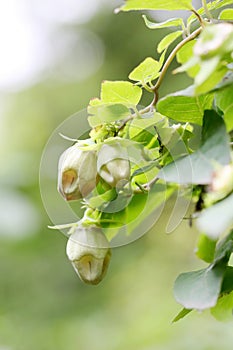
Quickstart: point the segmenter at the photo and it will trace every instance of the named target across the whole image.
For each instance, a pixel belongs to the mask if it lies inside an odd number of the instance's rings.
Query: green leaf
[[[107,138],[104,142],[106,144],[112,145],[116,145],[116,143],[120,144],[123,148],[127,148],[127,151],[130,152],[131,148],[134,150],[141,147],[142,146],[138,143],[132,140],[119,137],[114,136],[116,137],[111,137]]]
[[[177,31],[170,33],[164,37],[163,38],[159,43],[157,47],[158,54],[159,53],[160,53],[164,50],[168,48],[178,37],[182,35],[183,31],[182,30],[178,30],[180,31]]]
[[[230,149],[228,136],[223,119],[215,111],[206,110],[205,112],[203,121],[202,138],[201,146],[196,152],[192,154],[177,160],[165,166],[158,175],[158,177],[166,181],[184,184],[211,184],[213,174],[216,164],[220,164],[225,165],[229,163],[231,158],[230,155]],[[206,233],[206,230],[202,226],[201,231]]]
[[[150,161],[149,163],[147,162],[148,164],[142,167],[141,167],[134,171],[131,177],[132,178],[145,173],[158,166],[158,162],[156,161]]]
[[[146,203],[140,205],[141,199],[140,201],[140,196],[144,196],[146,195],[139,194],[136,201],[127,207],[127,215],[130,222],[127,226],[127,230],[128,234],[132,234],[134,230],[144,232],[145,227],[151,227],[151,219],[154,224],[157,216],[159,219],[159,215],[160,211],[159,208],[164,205],[165,201],[174,193],[176,187],[169,187],[159,183],[156,183],[152,188],[147,195]]]
[[[143,186],[143,184],[147,183],[152,180],[156,177],[159,171],[159,168],[157,167],[155,161],[153,165],[149,169],[149,165],[145,166],[144,167],[140,165],[140,167],[135,171],[134,171],[131,184],[134,189],[141,189],[143,193],[144,191],[147,192]],[[138,173],[135,172],[138,170]]]
[[[218,18],[222,20],[233,20],[233,9],[225,9],[219,14]]]
[[[222,79],[225,75],[227,71],[227,68],[225,67],[217,67],[213,74],[209,75],[208,78],[196,87],[195,92],[197,94],[204,94],[208,92],[211,92]]]
[[[165,124],[161,125],[159,124],[156,125],[156,130],[158,134],[160,142],[163,146],[160,154],[162,157],[162,162],[163,166],[178,158],[185,155],[189,154],[189,149],[188,144],[189,140],[193,135],[192,130],[192,126],[186,123],[185,125],[177,124],[173,124],[171,127]],[[160,173],[161,176],[161,170]]]
[[[174,291],[175,299],[182,305],[187,309],[192,309],[203,310],[215,306],[217,302],[221,289],[221,287],[226,268],[225,264],[219,264],[214,266],[209,266],[208,268],[196,271],[184,273],[178,276],[175,282]]]
[[[220,241],[219,241],[217,245],[215,254],[214,261],[215,264],[219,262],[224,260],[227,263],[233,250],[233,232],[232,230],[229,234]]]
[[[215,253],[216,241],[211,239],[205,235],[204,234],[200,234],[198,240],[196,251],[196,255],[201,259],[209,263],[210,263],[213,261]]]
[[[216,306],[211,309],[211,313],[217,320],[222,322],[225,321],[232,321],[233,319],[233,292],[229,293],[231,294],[222,295],[224,296],[220,297],[216,305]]]
[[[151,112],[144,114],[140,117],[136,117],[127,123],[127,125],[124,130],[124,137],[129,138],[134,141],[138,142],[147,148],[143,150],[147,155],[147,159],[154,159],[158,157],[158,153],[159,143],[157,140],[157,134],[154,126],[158,123],[162,122],[167,118],[156,112]],[[137,155],[135,159],[139,159]],[[149,150],[152,149],[154,150]]]
[[[157,135],[155,131],[154,127],[142,128],[134,127],[132,127],[130,125],[128,134],[132,141],[135,141],[139,143],[144,146],[146,146],[153,140],[157,140]],[[158,146],[158,145],[159,144],[155,145]]]
[[[133,108],[135,109],[141,98],[142,94],[142,90],[140,87],[136,86],[129,82],[125,81],[103,81],[101,88],[101,99],[96,98],[91,100],[88,107],[88,113],[92,115],[88,119],[89,123],[91,127],[95,127],[101,124],[106,123],[111,123],[115,121],[124,119],[130,116],[130,112],[129,108]]]
[[[233,84],[233,72],[230,71],[229,70],[223,78],[221,82],[216,85],[212,91],[213,92],[217,92],[221,91]]]
[[[176,68],[173,72],[173,74],[181,73],[186,72],[188,75],[191,70],[194,72],[194,68],[198,74],[200,67],[199,62],[199,58],[195,56],[192,54],[190,59],[182,65]]]
[[[221,294],[230,293],[233,291],[233,267],[231,266],[227,266],[226,271],[224,277],[223,284],[222,282]]]
[[[150,29],[157,29],[171,27],[179,27],[177,26],[183,27],[183,20],[180,18],[172,18],[167,20],[163,22],[158,22],[156,23],[149,20],[146,15],[144,15],[142,16],[145,22],[146,26]]]
[[[90,106],[88,109],[89,114],[95,114],[92,116],[88,117],[88,121],[91,127],[95,127],[104,123],[109,123],[127,118],[130,114],[129,110],[125,105],[119,104],[101,104],[103,105]]]
[[[100,209],[101,208],[106,204],[111,201],[116,197],[116,192],[115,188],[114,188],[99,195],[93,196],[88,199],[88,197],[86,200],[91,207]]]
[[[160,113],[165,115],[170,118],[182,122],[189,122],[201,125],[205,109],[211,108],[213,99],[213,94],[202,95],[198,96],[194,96],[193,86],[190,86],[189,88],[170,94],[159,100],[158,105],[157,103],[157,108]]]
[[[134,69],[129,75],[129,79],[140,82],[144,85],[149,82],[150,82],[155,79],[160,75],[159,71],[161,67],[161,66],[160,62],[155,60],[151,57],[148,57],[135,68]]]
[[[187,309],[183,308],[172,321],[172,323],[174,323],[185,317],[187,315],[193,310],[191,309]]]
[[[160,122],[162,122],[165,118],[164,116],[157,112],[153,112],[149,118],[141,118],[143,117],[133,119],[129,126],[128,135],[130,139],[134,139],[135,137],[146,129],[153,127],[153,131],[151,132],[150,137],[151,138],[156,134],[155,132],[154,125],[155,125]]]
[[[166,153],[171,151],[172,155],[179,154],[185,155],[189,152],[188,151],[182,139],[182,135],[176,129],[176,127],[156,127],[161,143],[164,147],[163,152]]]
[[[227,67],[221,64],[220,59],[220,57],[216,56],[208,60],[204,60],[200,62],[200,69],[195,77],[194,84],[195,82],[195,93],[198,94],[203,94],[212,90],[222,79],[227,72]]]
[[[211,238],[216,239],[223,233],[233,226],[233,221],[233,194],[232,194],[221,201],[210,207],[204,210],[200,215],[196,222],[199,229],[204,232]]]
[[[142,95],[142,91],[140,87],[136,86],[129,82],[125,81],[105,81],[102,83],[101,90],[101,99],[102,103],[114,103],[119,104],[117,103],[123,104],[127,106],[137,105],[138,104],[140,100]]]
[[[139,237],[148,230],[155,221],[155,218],[160,216],[160,208],[164,203],[172,194],[175,190],[174,186],[170,187],[162,184],[156,183],[151,190],[147,193],[137,194],[133,196],[130,202],[124,210],[118,212],[108,213],[102,213],[102,219],[108,221],[112,220],[114,222],[118,222],[117,229],[112,229],[113,224],[107,222],[104,227],[109,229],[105,231],[108,238],[112,240],[111,243],[112,246],[121,244],[125,244],[126,240],[129,241],[129,234],[132,241]]]
[[[225,6],[233,4],[233,0],[215,0],[217,1],[213,1],[212,5],[212,9],[218,9]]]
[[[121,11],[140,10],[144,10],[142,9],[149,10],[191,10],[192,8],[192,0],[175,0],[177,1],[171,0],[165,0],[167,1],[161,0],[126,0],[124,5],[120,8]]]
[[[196,43],[196,40],[193,40],[184,45],[178,52],[176,56],[177,58],[178,63],[182,64],[182,65],[189,61],[189,60],[193,54],[193,48]],[[198,72],[200,68],[200,67],[197,63],[190,68],[186,70],[187,74],[191,77],[195,77]]]
[[[227,128],[228,131],[231,131],[233,128],[233,97],[232,99],[233,93],[233,84],[223,90],[216,93],[215,98],[215,102],[217,107],[224,112],[224,118]]]
[[[220,57],[218,56],[216,56],[212,58],[207,60],[202,61],[201,67],[195,79],[195,84],[198,86],[202,85],[208,78],[209,76],[213,76],[213,72],[217,69],[218,66],[220,61]],[[212,86],[212,87],[215,86],[215,82]],[[209,90],[211,89],[210,87]]]

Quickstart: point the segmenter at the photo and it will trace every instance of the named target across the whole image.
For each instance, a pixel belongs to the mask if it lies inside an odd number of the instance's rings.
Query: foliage
[[[194,210],[190,220],[195,218],[200,232],[197,249],[197,256],[209,265],[197,271],[182,273],[176,280],[174,290],[175,298],[184,308],[174,321],[183,318],[191,309],[200,310],[211,308],[213,315],[220,319],[224,313],[229,313],[232,308],[232,294],[233,289],[231,268],[229,262],[233,247],[233,218],[232,214],[233,170],[231,143],[231,134],[233,127],[232,104],[233,30],[231,9],[226,8],[218,14],[220,8],[233,4],[233,1],[216,0],[208,4],[203,0],[201,9],[194,9],[191,0],[170,1],[142,0],[126,0],[120,11],[141,10],[185,10],[191,12],[186,24],[180,18],[173,18],[161,23],[154,23],[143,15],[146,26],[152,30],[174,27],[179,29],[164,36],[157,46],[157,50],[160,55],[159,59],[147,57],[138,66],[133,68],[129,75],[130,81],[106,81],[102,83],[100,97],[91,100],[88,108],[90,129],[90,139],[77,141],[75,146],[78,152],[86,155],[85,159],[95,154],[97,167],[91,177],[96,179],[96,187],[82,193],[85,214],[78,223],[68,225],[71,230],[67,233],[72,236],[77,226],[86,230],[96,227],[101,227],[111,243],[124,231],[129,236],[140,224],[147,221],[172,193],[185,193],[181,189],[188,188],[192,194],[190,200],[193,204]],[[63,164],[59,168],[59,184],[60,192],[68,191],[67,200],[76,199],[72,196],[74,184],[82,182],[83,189],[91,185],[80,175],[92,170],[80,161],[78,167],[73,166],[72,160],[69,166],[67,158],[59,161],[66,162],[66,172],[63,172]],[[180,65],[174,72],[176,74],[184,72],[193,78],[193,84],[182,91],[173,92],[162,98],[159,97],[159,91],[168,69],[175,58]],[[202,130],[200,145],[193,150],[191,140],[198,128]],[[145,109],[139,105],[143,95],[147,93],[151,94],[151,102]],[[83,249],[83,256],[90,254]],[[67,178],[67,171],[72,175]]]

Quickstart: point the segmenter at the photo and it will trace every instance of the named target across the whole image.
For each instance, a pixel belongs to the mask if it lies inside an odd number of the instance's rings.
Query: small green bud
[[[98,154],[97,163],[97,170],[99,174],[110,186],[115,187],[121,187],[130,180],[130,163],[128,157],[127,150],[118,143],[112,145],[104,144],[101,148]]]
[[[58,190],[61,194],[66,200],[76,200],[86,196],[96,187],[97,180],[96,152],[92,151],[84,151],[79,148],[77,144],[70,147],[60,156],[58,168]]]
[[[67,243],[66,253],[74,268],[76,272],[79,276],[82,281],[88,284],[96,285],[103,279],[107,271],[108,266],[110,261],[111,253],[108,240],[99,227],[93,226],[86,227],[78,227],[74,233],[70,237]]]
[[[99,125],[92,129],[90,133],[90,137],[95,141],[103,141],[108,138],[110,137],[114,137],[116,133],[116,126],[111,124],[104,123],[104,124]]]

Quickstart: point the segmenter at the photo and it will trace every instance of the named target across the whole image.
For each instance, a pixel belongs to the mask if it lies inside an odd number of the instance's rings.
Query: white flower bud
[[[232,39],[233,33],[233,28],[232,24],[228,23],[221,23],[214,25],[206,26],[197,42],[194,47],[194,54],[201,57],[203,59],[208,59],[214,56],[218,55],[225,54],[232,51],[233,47]]]
[[[97,168],[96,161],[96,153],[92,151],[84,151],[79,148],[77,144],[70,147],[60,156],[58,168],[58,190],[66,200],[76,200],[86,196],[96,187]]]
[[[226,195],[232,191],[233,189],[233,165],[231,164],[227,164],[229,165],[224,166],[214,174],[212,181],[211,188],[212,191],[221,193]]]
[[[130,163],[128,157],[127,150],[118,143],[113,145],[104,144],[101,148],[98,154],[97,165],[97,170],[99,174],[110,186],[115,187],[120,187],[130,180]]]
[[[68,257],[77,273],[82,281],[88,284],[96,285],[102,280],[106,273],[109,263],[111,255],[111,251],[109,245],[109,243],[106,237],[103,233],[101,229],[95,226],[91,226],[87,227],[78,227],[75,232],[75,233],[71,235],[67,243],[67,247],[66,252]]]

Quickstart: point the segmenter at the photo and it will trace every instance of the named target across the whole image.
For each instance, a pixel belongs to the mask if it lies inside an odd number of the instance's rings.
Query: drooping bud
[[[127,150],[118,143],[114,144],[115,145],[104,144],[101,148],[98,154],[97,163],[97,170],[99,174],[110,186],[115,187],[121,187],[130,180],[130,163],[128,157]]]
[[[110,261],[111,253],[108,240],[99,227],[93,226],[87,227],[78,227],[74,233],[70,237],[67,243],[66,253],[74,268],[77,273],[82,281],[88,284],[96,285],[103,279],[107,271],[108,266]]]
[[[70,147],[60,156],[58,168],[58,190],[61,194],[66,200],[76,200],[86,196],[96,187],[97,168],[96,161],[96,153],[93,151],[84,151],[79,148],[77,144]]]

